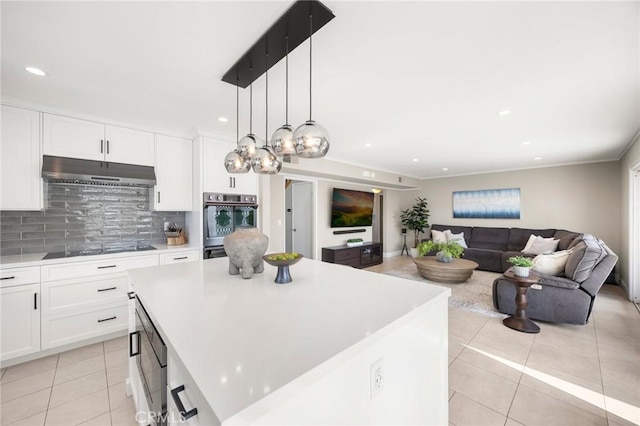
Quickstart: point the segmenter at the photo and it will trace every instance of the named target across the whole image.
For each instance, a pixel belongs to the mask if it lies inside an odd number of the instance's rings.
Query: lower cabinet
[[[40,284],[25,284],[0,289],[0,316],[1,320],[0,341],[0,362],[9,359],[33,353],[40,350]]]
[[[220,423],[204,397],[176,354],[169,349],[167,366],[168,370],[167,408],[168,420],[168,425],[219,425]]]

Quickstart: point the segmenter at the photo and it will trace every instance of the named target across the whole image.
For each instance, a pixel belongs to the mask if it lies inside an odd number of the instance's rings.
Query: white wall
[[[631,247],[632,239],[630,238],[632,230],[630,228],[630,219],[631,199],[630,192],[631,188],[630,183],[630,169],[640,162],[640,136],[638,136],[620,161],[620,174],[619,176],[621,189],[620,234],[620,245],[622,249],[617,268],[622,285],[628,289],[631,284],[629,277],[629,271],[631,260]]]
[[[621,201],[620,166],[618,161],[606,162],[544,168],[424,180],[421,190],[402,193],[398,211],[410,207],[418,196],[427,198],[430,211],[430,224],[446,224],[468,226],[515,227],[540,229],[547,228],[561,228],[573,231],[592,234],[604,240],[614,252],[620,253],[621,247],[619,219]],[[521,219],[452,219],[452,192],[464,190],[499,189],[502,188],[521,188]]]

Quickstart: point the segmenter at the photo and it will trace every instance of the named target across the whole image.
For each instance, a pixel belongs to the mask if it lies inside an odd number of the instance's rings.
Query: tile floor
[[[598,296],[590,323],[584,326],[557,325],[540,323],[541,333],[532,335],[516,332],[503,326],[500,320],[453,308],[449,312],[449,423],[456,426],[473,425],[640,425],[640,315],[634,306],[624,298],[618,286],[605,285]],[[7,368],[0,371],[0,425],[135,425],[135,411],[131,398],[126,398],[124,381],[127,373],[127,338],[123,337]],[[383,264],[368,269],[377,272],[396,268],[411,261],[407,256],[386,259]]]

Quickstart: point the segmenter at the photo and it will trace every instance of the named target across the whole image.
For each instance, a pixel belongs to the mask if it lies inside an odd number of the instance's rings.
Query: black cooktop
[[[95,255],[110,254],[128,252],[148,251],[152,250],[156,250],[156,248],[152,246],[140,246],[136,247],[132,247],[113,249],[98,249],[77,251],[65,252],[57,252],[47,253],[43,258],[43,260],[50,259],[55,259],[73,257],[80,256]]]

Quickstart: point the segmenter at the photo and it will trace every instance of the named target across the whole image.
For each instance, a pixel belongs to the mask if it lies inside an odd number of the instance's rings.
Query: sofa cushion
[[[522,251],[531,235],[538,235],[545,238],[553,237],[556,231],[553,229],[546,229],[540,230],[534,229],[512,228],[509,231],[508,251]]]
[[[476,262],[480,265],[482,270],[497,272],[503,272],[501,259],[502,251],[485,249],[468,248],[464,250],[463,258],[469,260]]]
[[[544,238],[537,236],[529,248],[525,247],[526,252],[531,254],[538,255],[547,252],[555,252],[558,246],[559,240],[551,238]]]
[[[579,283],[576,282],[565,277],[560,277],[542,273],[538,273],[541,277],[539,284],[548,286],[561,288],[574,290],[579,288]]]
[[[509,228],[473,227],[471,235],[471,239],[466,241],[470,247],[504,251],[508,248],[509,234]]]
[[[432,229],[431,232],[431,239],[436,243],[446,243],[447,241],[446,235],[445,232]]]
[[[453,233],[457,234],[462,232],[464,234],[466,242],[470,241],[472,233],[472,227],[443,225],[435,224],[431,226],[431,230],[435,230],[442,231],[449,230]]]
[[[558,250],[562,251],[568,249],[571,244],[576,238],[581,236],[582,234],[569,231],[565,230],[557,230],[553,236],[555,240],[556,239],[560,240],[558,246]]]
[[[575,245],[567,261],[565,268],[565,276],[568,278],[580,283],[588,279],[596,265],[607,255],[607,251],[603,247],[596,238],[589,234],[584,234],[580,242]]]
[[[565,251],[560,251],[550,254],[538,254],[533,260],[533,265],[532,270],[537,272],[554,276],[558,276],[564,273],[565,267],[569,256],[571,252],[570,250],[563,250]]]
[[[467,246],[464,236],[464,233],[454,234],[449,230],[448,230],[443,233],[446,237],[446,242],[454,242],[458,243],[461,247],[466,248],[468,248],[468,244]]]

